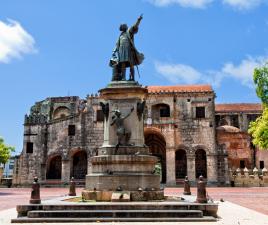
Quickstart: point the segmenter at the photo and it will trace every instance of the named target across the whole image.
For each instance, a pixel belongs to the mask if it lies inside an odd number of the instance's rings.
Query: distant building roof
[[[236,103],[232,104],[217,104],[215,105],[215,109],[216,113],[220,113],[239,112],[256,112],[261,113],[262,109],[262,105],[259,103]]]
[[[192,93],[209,92],[213,92],[213,90],[211,86],[209,85],[177,85],[175,86],[148,86],[148,92],[151,93],[174,93],[172,92],[179,93]]]

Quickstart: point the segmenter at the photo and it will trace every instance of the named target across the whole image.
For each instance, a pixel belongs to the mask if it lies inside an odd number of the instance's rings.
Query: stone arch
[[[61,179],[62,165],[62,159],[61,155],[60,155],[56,154],[58,155],[53,155],[48,158],[47,162],[46,179],[55,179],[59,180]]]
[[[166,143],[165,138],[161,132],[156,128],[146,128],[144,133],[145,139],[145,144],[150,147],[149,148],[152,155],[158,157],[159,161],[159,165],[161,166],[161,182],[164,183],[166,182]]]
[[[51,118],[56,119],[57,119],[66,117],[70,115],[70,109],[68,107],[64,106],[60,106],[56,108],[53,113],[53,117]]]
[[[202,149],[206,152],[209,152],[209,148],[208,150],[207,146],[201,144],[197,144],[192,147],[193,151],[194,152],[195,152],[200,149]]]
[[[87,152],[83,150],[79,149],[76,149],[72,151],[70,155],[71,160],[70,171],[71,169],[70,173],[71,177],[74,177],[74,179],[85,179],[85,177],[87,174],[88,161],[87,157]]]
[[[178,144],[180,145],[177,145],[176,149],[178,150],[182,150],[186,151],[186,155],[187,154],[191,153],[192,149],[189,147],[183,144]]]
[[[196,178],[197,178],[201,175],[205,178],[207,178],[207,160],[206,151],[204,149],[198,148],[195,152],[195,170]]]
[[[175,172],[176,180],[179,179],[184,179],[187,174],[187,154],[185,150],[183,149],[178,149],[175,153]]]

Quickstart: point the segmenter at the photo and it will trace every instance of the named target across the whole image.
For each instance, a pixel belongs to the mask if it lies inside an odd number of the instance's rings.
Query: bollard
[[[184,190],[183,194],[186,195],[191,195],[190,187],[190,183],[188,179],[188,176],[185,176],[184,185]]]
[[[203,178],[202,174],[199,178],[199,180],[197,184],[197,197],[196,202],[199,203],[207,203],[206,187],[206,183],[203,179]]]
[[[31,195],[30,204],[39,204],[41,203],[40,194],[40,184],[38,182],[38,178],[36,177],[34,177],[34,181],[32,185]]]
[[[69,190],[69,194],[67,195],[72,196],[76,196],[76,188],[75,184],[74,177],[72,177],[70,183]]]

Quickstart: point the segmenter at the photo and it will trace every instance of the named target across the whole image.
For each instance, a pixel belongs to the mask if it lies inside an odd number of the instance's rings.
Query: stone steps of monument
[[[128,202],[122,203],[112,202],[104,203],[98,202],[90,203],[68,204],[57,204],[53,205],[49,204],[40,204],[18,205],[16,209],[22,214],[22,216],[26,216],[28,211],[41,210],[53,211],[54,210],[112,210],[201,210],[207,212],[213,212],[213,211],[217,212],[218,207],[217,204],[212,203],[208,203],[204,204],[194,203],[175,202],[169,201],[171,202],[134,202],[136,203]]]
[[[135,209],[144,210],[171,210],[190,210],[190,209],[194,210],[198,210],[199,208],[195,205],[162,205],[160,206],[156,204],[157,205],[148,205],[146,204],[142,205],[136,204],[138,205],[129,204],[131,205],[124,204],[126,205],[118,204],[109,205],[111,204],[101,205],[92,205],[88,204],[86,205],[65,205],[64,208],[68,210],[112,210],[110,209],[119,210],[131,210]],[[44,210],[62,210],[62,206],[60,205],[45,205],[41,208]]]
[[[71,218],[92,218],[90,217],[99,218],[174,218],[172,217],[179,218],[202,218],[204,213],[200,210],[68,210],[64,210],[55,210],[47,211],[43,210],[29,211],[27,215],[28,218],[62,218],[66,217]]]
[[[47,204],[39,204],[19,205],[17,206],[18,218],[12,220],[12,222],[20,223],[63,222],[94,222],[98,221],[103,222],[119,221],[124,222],[168,222],[201,221],[205,222],[212,221],[216,221],[218,205],[214,203],[209,203],[203,204],[186,202],[160,201],[156,201],[152,202],[95,202],[79,203]]]
[[[14,219],[12,219],[11,223],[68,223],[89,222],[215,222],[218,220],[217,219],[211,216],[205,216],[201,218],[174,218],[176,217],[170,218],[156,218],[158,217],[150,218],[108,218],[110,217],[104,218],[65,218],[32,218],[22,217]]]

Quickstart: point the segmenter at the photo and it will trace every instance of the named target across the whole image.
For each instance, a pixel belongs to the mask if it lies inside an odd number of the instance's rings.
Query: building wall
[[[144,118],[145,138],[151,144],[150,151],[161,158],[163,172],[162,176],[166,184],[171,185],[180,184],[183,179],[177,175],[178,169],[184,169],[191,182],[195,183],[198,173],[198,169],[201,164],[202,173],[206,173],[208,184],[229,184],[228,167],[237,167],[241,159],[245,159],[246,166],[251,168],[253,163],[250,146],[250,137],[243,131],[248,129],[248,113],[239,112],[238,123],[239,128],[237,133],[228,132],[217,129],[219,118],[224,118],[230,125],[233,112],[215,112],[215,92],[211,91],[175,91],[169,91],[149,92],[146,102],[146,108]],[[33,177],[37,176],[41,183],[55,182],[59,184],[68,182],[74,171],[76,154],[80,152],[86,153],[87,161],[87,173],[91,172],[90,158],[97,154],[97,148],[103,144],[103,126],[100,103],[102,100],[97,96],[90,95],[85,100],[74,97],[67,97],[49,98],[35,104],[30,110],[30,114],[25,116],[23,151],[15,163],[13,183],[26,185],[32,183]],[[53,164],[59,170],[61,175],[59,179],[47,179]],[[177,157],[179,150],[186,153],[184,168],[179,166]],[[205,107],[205,118],[196,117],[197,107]],[[256,161],[268,158],[265,154],[258,151]],[[27,153],[27,142],[33,143],[33,153]],[[75,135],[69,135],[69,125],[75,125]],[[205,154],[205,158],[200,159],[200,150]],[[169,114],[164,110],[169,108]],[[267,160],[264,165],[268,165]]]
[[[39,123],[25,123],[24,128],[24,143],[22,152],[15,166],[14,184],[24,184],[26,185],[32,183],[33,177],[37,176],[42,184],[47,181],[47,173],[49,169],[48,167],[55,157],[60,157],[61,161],[61,176],[60,183],[64,183],[69,182],[74,154],[80,151],[86,152],[88,163],[91,156],[95,154],[98,147],[102,144],[103,136],[103,123],[96,120],[96,114],[99,102],[98,98],[92,97],[88,97],[88,105],[83,112],[78,112],[75,108],[73,113],[64,117],[50,120],[46,123],[41,124]],[[75,135],[71,136],[68,133],[69,125],[75,125]],[[27,152],[27,143],[33,143],[33,149],[32,153]],[[91,167],[89,162],[87,170],[89,172]],[[60,105],[58,98],[58,105]]]
[[[175,155],[177,150],[182,149],[186,151],[187,159],[187,173],[190,181],[195,182],[196,180],[195,165],[195,154],[196,150],[201,149],[205,150],[207,158],[207,177],[209,183],[217,183],[217,149],[215,139],[215,131],[214,92],[209,93],[175,93],[177,94],[164,93],[150,94],[146,100],[147,110],[148,112],[145,118],[145,126],[148,128],[157,128],[164,135],[166,143],[167,178],[167,184],[172,185],[176,184],[175,169]],[[155,117],[154,109],[157,104],[167,104],[170,108],[170,117]],[[196,118],[196,107],[205,107],[205,118]]]
[[[233,170],[235,170],[238,168],[244,168],[244,166],[252,170],[254,166],[253,159],[253,149],[251,148],[250,141],[250,135],[246,133],[241,131],[240,129],[230,126],[225,125],[217,128],[217,140],[219,145],[224,147],[227,151],[228,155],[228,167]],[[244,161],[244,163],[241,162]]]
[[[256,149],[256,166],[259,170],[263,168],[260,168],[260,161],[263,161],[265,169],[266,168],[268,168],[268,151],[266,150],[264,150]]]
[[[4,164],[0,164],[0,167],[2,174],[0,174],[1,179],[3,177],[9,178],[7,177],[12,177],[13,175],[14,161],[15,161],[14,157],[12,157]]]

